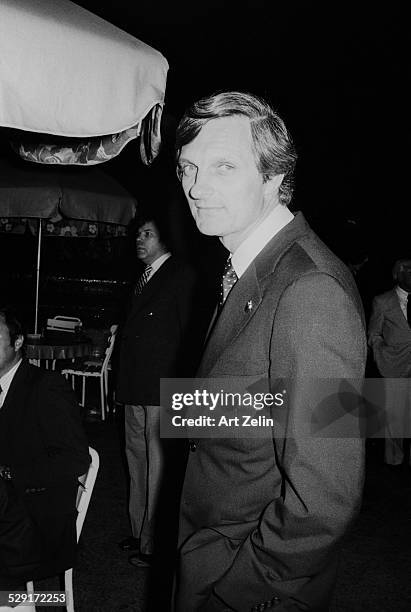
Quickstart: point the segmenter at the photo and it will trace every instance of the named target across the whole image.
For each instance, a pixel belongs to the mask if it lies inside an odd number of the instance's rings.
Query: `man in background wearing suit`
[[[230,254],[224,271],[219,314],[208,337],[197,377],[242,379],[265,378],[271,386],[277,378],[288,382],[286,410],[269,437],[203,438],[191,442],[181,502],[180,537],[180,565],[176,588],[176,607],[179,612],[275,610],[327,610],[335,580],[339,543],[359,509],[363,479],[364,444],[360,438],[326,438],[297,435],[301,425],[310,421],[315,404],[306,379],[362,377],[365,369],[366,347],[362,306],[350,273],[311,230],[300,212],[295,217],[289,210],[296,153],[284,123],[266,102],[248,93],[225,92],[202,99],[189,108],[178,126],[176,142],[179,178],[199,230],[206,235],[218,236]]]
[[[133,536],[119,543],[123,550],[140,550],[129,557],[129,562],[138,567],[149,567],[153,562],[155,529],[159,497],[162,492],[164,469],[164,445],[160,438],[160,378],[185,375],[193,359],[192,346],[194,334],[194,304],[195,276],[191,268],[170,254],[166,243],[163,219],[149,214],[139,219],[136,240],[137,257],[146,267],[138,280],[130,311],[121,333],[121,341],[117,372],[117,400],[125,404],[125,444],[130,477],[129,513]],[[173,476],[177,482],[177,473]]]
[[[88,443],[82,427],[77,399],[67,382],[60,374],[30,365],[22,357],[24,337],[21,325],[10,309],[1,309],[0,314],[0,477],[13,489],[39,532],[43,558],[30,579],[53,576],[74,565],[77,541],[76,534],[76,498],[78,487],[78,478],[87,471],[89,464]]]
[[[411,290],[411,260],[402,259],[395,262],[392,273],[395,287],[391,290],[374,298],[369,325],[369,343],[379,372],[384,379],[386,428],[385,449],[385,461],[387,465],[400,466],[404,459],[403,438],[402,434],[410,432],[410,398],[411,354],[411,301],[409,297]]]

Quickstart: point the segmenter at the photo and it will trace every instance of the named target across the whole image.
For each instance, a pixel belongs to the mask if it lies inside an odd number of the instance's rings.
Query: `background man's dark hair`
[[[291,202],[294,182],[294,171],[297,158],[297,154],[291,137],[282,119],[266,101],[252,94],[234,91],[225,91],[203,98],[196,102],[186,111],[177,128],[176,137],[176,151],[178,156],[182,147],[192,141],[198,134],[203,126],[210,120],[224,117],[243,116],[249,118],[257,168],[265,180],[284,173],[284,178],[279,189],[280,204],[287,205]]]
[[[397,260],[396,260],[393,266],[392,271],[392,275],[394,282],[398,282],[400,274],[402,271],[404,266],[411,267],[411,259],[409,258],[402,258]]]
[[[23,327],[19,320],[17,318],[12,308],[7,306],[0,308],[0,320],[2,320],[8,329],[10,337],[10,344],[13,345],[19,336],[23,336],[25,335]]]
[[[170,248],[170,233],[168,225],[165,218],[165,215],[160,212],[156,210],[142,209],[134,220],[131,229],[132,233],[136,233],[139,228],[146,223],[151,222],[154,224],[157,229],[161,243],[168,249]]]

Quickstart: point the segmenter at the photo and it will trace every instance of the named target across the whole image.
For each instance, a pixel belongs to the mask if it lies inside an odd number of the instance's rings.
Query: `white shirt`
[[[151,265],[150,263],[151,269],[151,270],[148,276],[147,281],[151,279],[152,277],[171,255],[171,254],[172,253],[168,252],[158,257]]]
[[[250,264],[272,238],[285,226],[294,219],[294,215],[289,210],[286,206],[279,204],[273,210],[263,221],[238,247],[231,256],[231,261],[238,278],[242,276]]]
[[[0,378],[0,386],[2,390],[0,394],[0,408],[3,406],[6,396],[12,381],[16,372],[18,368],[22,362],[21,358],[9,371]]]
[[[408,292],[404,290],[398,285],[395,288],[399,301],[401,309],[406,319],[407,319],[407,310]]]

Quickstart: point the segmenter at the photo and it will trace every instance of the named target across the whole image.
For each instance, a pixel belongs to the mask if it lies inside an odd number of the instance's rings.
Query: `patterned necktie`
[[[219,304],[220,308],[222,307],[226,300],[230,291],[238,279],[237,275],[232,265],[231,261],[231,257],[229,257],[225,265],[223,273],[222,278],[220,289]]]
[[[411,327],[411,294],[408,294],[407,299],[407,320],[410,327]]]
[[[142,291],[144,287],[147,283],[150,276],[152,270],[152,266],[148,265],[138,279],[135,288],[134,293],[136,296],[141,294]]]

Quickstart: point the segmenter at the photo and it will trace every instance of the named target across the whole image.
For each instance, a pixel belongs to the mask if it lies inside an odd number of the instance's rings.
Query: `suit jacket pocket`
[[[180,563],[180,580],[177,591],[176,612],[193,612],[199,610],[207,601],[211,595],[214,583],[218,581],[232,564],[241,541],[233,541],[210,528],[205,528],[192,535],[184,544],[181,550]]]

